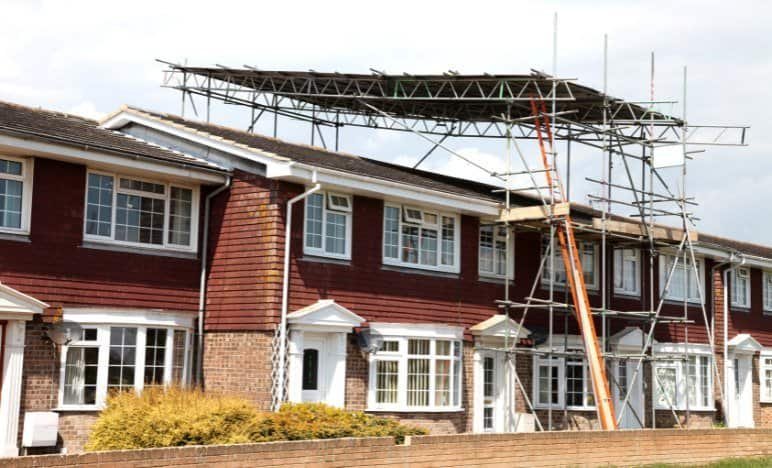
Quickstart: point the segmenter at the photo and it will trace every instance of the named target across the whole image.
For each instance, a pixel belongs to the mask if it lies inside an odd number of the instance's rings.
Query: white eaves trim
[[[695,245],[694,248],[695,253],[703,256],[712,258],[719,261],[728,261],[732,260],[739,261],[737,251],[733,249],[722,249],[717,246],[713,246]],[[739,252],[745,260],[744,266],[761,268],[762,269],[772,269],[772,259],[768,259],[761,257],[750,255],[746,255]]]
[[[33,297],[23,293],[4,284],[0,283],[0,318],[6,319],[13,318],[17,318],[25,320],[30,320],[34,314],[41,314],[49,305]]]
[[[134,109],[124,108],[105,119],[100,125],[105,128],[118,129],[130,123],[138,124],[226,153],[265,165],[267,177],[304,184],[312,182],[313,172],[317,172],[317,182],[329,188],[369,195],[379,198],[387,197],[392,200],[415,203],[436,208],[497,217],[500,213],[500,203],[493,201],[488,201],[440,191],[423,188],[413,185],[380,179],[299,163],[275,153],[264,151],[203,132],[150,115]]]
[[[427,338],[444,339],[459,340],[463,338],[463,327],[440,324],[391,323],[374,322],[376,323],[370,323],[370,329],[374,332],[386,337],[391,336],[417,338]]]
[[[165,164],[160,162],[156,163],[145,158],[133,158],[111,154],[97,150],[86,150],[75,148],[66,144],[44,142],[31,138],[24,138],[0,134],[0,148],[9,148],[14,151],[20,151],[27,156],[38,156],[56,160],[73,161],[93,167],[108,169],[117,169],[124,172],[140,174],[151,172],[173,178],[188,181],[194,180],[205,183],[224,183],[227,175],[205,170],[198,170],[188,167],[181,167],[183,163],[173,163]]]
[[[196,312],[176,311],[171,311],[155,309],[126,309],[96,307],[92,308],[63,308],[63,320],[84,324],[112,324],[167,327],[177,327],[189,329],[193,328]]]

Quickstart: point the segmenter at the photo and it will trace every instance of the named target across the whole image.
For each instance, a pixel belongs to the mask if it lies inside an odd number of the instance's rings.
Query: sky
[[[307,70],[369,73],[371,68],[393,73],[441,73],[450,69],[465,73],[528,73],[532,68],[552,72],[553,14],[558,13],[557,76],[601,89],[603,82],[603,37],[608,36],[608,93],[630,100],[648,100],[650,91],[650,56],[655,53],[655,99],[681,101],[683,66],[688,67],[688,119],[693,124],[750,125],[747,147],[711,147],[688,164],[686,192],[701,204],[695,210],[700,231],[772,246],[772,157],[772,120],[763,113],[772,106],[772,36],[769,32],[772,2],[758,1],[559,1],[393,1],[389,2],[337,1],[247,2],[141,1],[134,2],[1,0],[0,12],[0,99],[99,118],[125,104],[171,113],[182,111],[178,92],[161,87],[163,66],[156,59],[193,65],[255,66],[262,69]],[[429,148],[426,142],[411,134],[346,128],[341,132],[341,151],[412,166]],[[583,179],[601,176],[601,152],[574,147],[572,167],[572,200],[585,203],[599,189]],[[506,149],[503,143],[464,139],[447,143],[456,151],[492,169],[504,167]],[[486,175],[447,153],[437,149],[421,168],[486,181]],[[246,129],[249,116],[232,106],[214,105],[211,121]],[[281,121],[279,138],[308,144],[310,132],[307,126]],[[258,122],[257,131],[270,134],[270,121]],[[525,142],[523,150],[533,157],[536,148]],[[672,110],[680,116],[680,103]],[[194,118],[188,105],[186,116]]]

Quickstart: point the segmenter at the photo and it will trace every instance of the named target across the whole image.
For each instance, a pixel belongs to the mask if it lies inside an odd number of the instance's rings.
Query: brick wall
[[[188,447],[94,453],[63,456],[51,455],[0,460],[0,464],[10,468],[80,466],[145,467],[150,466],[190,466],[194,465],[235,467],[248,466],[274,467],[301,466],[335,467],[382,466],[581,466],[636,466],[660,463],[702,464],[723,458],[769,456],[772,452],[772,430],[658,430],[605,432],[601,431],[517,434],[495,434],[410,437],[405,445],[395,445],[391,438],[351,439],[281,442],[227,446]]]

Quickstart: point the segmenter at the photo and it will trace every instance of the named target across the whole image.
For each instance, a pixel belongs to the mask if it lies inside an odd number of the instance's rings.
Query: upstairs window
[[[350,195],[318,192],[307,197],[305,204],[305,214],[304,253],[311,255],[325,256],[346,259],[351,259],[351,225],[352,199]]]
[[[0,232],[19,233],[23,234],[29,232],[29,225],[31,201],[32,173],[31,161],[19,158],[13,158],[5,156],[0,156]]]
[[[640,294],[641,265],[640,260],[640,251],[637,249],[628,249],[614,249],[614,290],[616,294],[636,296]]]
[[[772,272],[764,271],[763,274],[763,308],[765,313],[772,313]]]
[[[507,253],[506,227],[486,225],[480,227],[479,236],[479,272],[480,276],[484,276],[504,278],[507,274]],[[512,265],[509,266],[509,277],[512,278]],[[510,242],[510,250],[512,247],[512,242]]]
[[[125,245],[195,251],[197,246],[197,231],[198,191],[192,188],[91,171],[87,176],[85,231],[84,237],[89,240],[106,241]]]
[[[597,245],[590,241],[577,242],[581,261],[585,284],[588,289],[594,290],[598,290],[598,277],[597,270],[599,262],[598,259]],[[555,275],[554,276],[554,286],[565,287],[567,279],[564,262],[559,242],[556,235],[553,248],[555,253],[554,260]],[[542,271],[542,285],[548,285],[551,277],[550,272],[550,258],[547,258]],[[548,253],[549,241],[549,236],[542,236],[542,257]]]
[[[386,204],[384,210],[383,256],[385,264],[452,272],[459,272],[459,254],[458,249],[459,223],[457,215],[434,212],[414,207]]]
[[[737,268],[733,271],[731,285],[731,305],[735,307],[747,309],[751,307],[750,298],[751,289],[750,280],[750,269],[746,268]]]
[[[687,256],[685,263],[683,255],[680,255],[674,270],[667,293],[664,290],[668,275],[676,261],[676,257],[672,255],[661,255],[659,264],[660,274],[659,283],[660,293],[663,294],[665,299],[677,301],[681,301],[685,300],[694,303],[701,303],[701,290],[704,286],[700,283],[704,277],[704,272],[703,261],[700,257],[696,259],[696,274],[690,258]],[[700,282],[696,279],[700,277]]]

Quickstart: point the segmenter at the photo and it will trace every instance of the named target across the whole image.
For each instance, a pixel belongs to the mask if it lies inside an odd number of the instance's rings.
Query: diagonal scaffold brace
[[[593,319],[593,315],[587,291],[580,257],[576,243],[570,214],[557,212],[556,207],[564,202],[563,187],[556,166],[549,156],[553,156],[553,138],[545,102],[532,99],[531,104],[540,152],[550,194],[551,219],[555,225],[567,278],[573,301],[573,307],[582,337],[596,401],[597,412],[603,430],[617,430],[617,422],[604,361]]]

